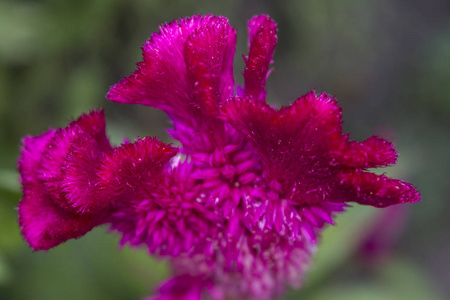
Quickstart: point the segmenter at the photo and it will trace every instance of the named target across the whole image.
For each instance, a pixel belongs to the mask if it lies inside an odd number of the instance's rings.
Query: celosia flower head
[[[19,205],[19,220],[23,236],[34,250],[47,250],[69,239],[80,237],[97,225],[107,224],[122,236],[121,245],[146,246],[151,254],[168,260],[175,276],[160,287],[156,299],[194,299],[209,298],[272,299],[282,293],[286,286],[299,286],[325,223],[333,224],[334,214],[342,211],[348,202],[381,207],[420,200],[420,196],[413,186],[402,181],[371,173],[366,169],[393,165],[398,157],[391,143],[374,136],[362,142],[351,141],[342,132],[341,109],[334,98],[327,95],[310,92],[294,101],[291,105],[277,110],[266,103],[265,84],[277,40],[275,23],[267,16],[255,16],[249,23],[249,54],[245,56],[244,87],[234,86],[233,68],[236,34],[226,18],[208,15],[185,18],[161,26],[159,32],[152,35],[143,46],[143,59],[133,74],[112,87],[107,96],[109,100],[121,103],[146,105],[165,111],[173,122],[172,136],[183,146],[176,148],[149,137],[112,147],[106,137],[104,111],[94,111],[72,122],[65,128],[49,131],[39,136],[25,138],[19,165],[24,195]]]

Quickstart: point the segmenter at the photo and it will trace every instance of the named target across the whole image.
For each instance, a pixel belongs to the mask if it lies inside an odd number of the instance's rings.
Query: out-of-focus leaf
[[[20,193],[20,188],[19,177],[17,171],[13,170],[4,169],[0,169],[0,190],[5,190],[10,192],[19,193]]]
[[[73,69],[70,74],[68,79],[64,97],[67,101],[64,107],[65,115],[72,115],[75,119],[81,114],[91,110],[96,107],[95,103],[104,102],[105,84],[102,79],[103,77],[101,72],[96,64],[92,63],[93,64],[86,64]]]
[[[373,218],[377,212],[375,208],[364,206],[357,206],[353,207],[349,207],[346,212],[339,215],[335,221],[336,226],[331,226],[324,231],[318,249],[318,251],[313,261],[312,267],[307,277],[307,285],[312,285],[316,284],[329,274],[333,272],[347,260],[355,251],[360,244],[363,237],[362,235],[372,223]]]
[[[322,289],[318,289],[316,294],[312,295],[308,300],[375,300],[413,300],[408,298],[397,298],[390,294],[391,293],[381,286],[374,284],[369,283],[367,284],[341,285],[340,286],[326,287]]]
[[[434,284],[426,274],[426,271],[421,269],[411,261],[403,260],[401,258],[397,258],[384,266],[383,268],[380,268],[380,281],[382,286],[391,290],[394,297],[393,299],[418,300],[426,299],[429,300],[443,300],[440,295]]]
[[[13,260],[11,288],[14,294],[14,299],[79,300],[110,299],[140,299],[151,294],[153,286],[167,275],[167,269],[166,264],[150,258],[147,254],[145,249],[137,250],[126,247],[121,250],[117,248],[119,237],[113,234],[106,234],[105,228],[101,227],[95,229],[79,240],[71,240],[47,252],[33,252],[29,250],[22,250]]]
[[[0,2],[0,61],[17,62],[21,62],[27,59],[33,54],[34,48],[39,42],[39,35],[42,31],[41,25],[43,16],[41,8],[36,4],[29,2],[22,3],[6,2]],[[33,44],[33,48],[29,46]]]
[[[17,223],[17,212],[15,208],[19,199],[20,195],[19,193],[14,193],[10,192],[0,189],[0,254],[7,252],[11,252],[15,250],[21,243],[21,237],[19,227]]]
[[[418,79],[418,83],[419,97],[416,97],[420,104],[432,109],[439,115],[447,115],[450,111],[450,98],[443,95],[450,94],[450,87],[449,83],[450,77],[450,61],[449,57],[450,49],[450,26],[445,27],[439,33],[432,37],[430,42],[424,45],[424,54],[418,59],[421,75]]]
[[[0,252],[0,286],[6,283],[10,278],[10,274],[9,269],[6,262],[4,258]]]
[[[321,287],[312,291],[306,299],[311,300],[400,300],[443,300],[438,294],[433,286],[420,269],[412,263],[403,261],[396,259],[387,264],[380,266],[379,270],[371,276],[366,276],[362,277],[358,280],[351,280],[343,281],[338,278],[332,283]]]

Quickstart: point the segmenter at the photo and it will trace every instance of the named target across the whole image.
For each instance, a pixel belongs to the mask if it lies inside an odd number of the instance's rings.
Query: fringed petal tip
[[[111,147],[105,133],[105,122],[103,110],[84,115],[70,123],[67,127],[49,131],[36,137],[28,137],[23,140],[22,152],[19,162],[23,192],[23,198],[19,204],[19,221],[23,236],[35,250],[47,250],[71,238],[77,238],[89,231],[103,220],[101,211],[109,204],[106,200],[100,206],[93,189],[95,181],[95,169],[103,152],[111,151]]]
[[[234,91],[233,68],[233,61],[236,39],[236,32],[229,24],[226,18],[209,15],[205,16],[197,16],[185,18],[161,26],[159,32],[152,35],[143,46],[143,61],[137,64],[137,70],[131,75],[112,87],[106,96],[109,100],[121,103],[140,104],[154,107],[164,110],[169,116],[178,120],[194,120],[201,113],[208,115],[217,109],[218,102],[230,97]]]
[[[348,136],[342,136],[338,139],[334,139],[330,143],[331,154],[338,162],[346,167],[353,168],[361,168],[363,169],[381,167],[386,167],[395,164],[398,156],[393,144],[385,140],[375,136],[373,136],[361,142],[351,141],[348,140]]]
[[[47,150],[43,153],[37,175],[44,185],[51,198],[63,208],[76,213],[93,212],[106,206],[107,204],[101,205],[100,201],[97,200],[93,191],[96,179],[95,170],[98,165],[103,154],[113,150],[106,136],[105,129],[105,117],[103,111],[101,110],[80,116],[77,120],[71,122],[67,127],[58,129],[53,137],[47,146]]]
[[[296,100],[292,105],[276,110],[263,102],[255,102],[245,97],[241,98],[237,97],[229,101],[222,106],[222,112],[226,120],[253,143],[267,167],[276,171],[275,176],[290,176],[292,172],[302,173],[303,172],[312,173],[319,162],[328,166],[330,160],[329,157],[322,157],[327,151],[327,140],[341,133],[341,109],[335,100],[325,94],[317,95],[313,91]],[[305,164],[312,164],[308,170]]]
[[[351,201],[356,202],[359,204],[372,206],[382,208],[397,204],[408,203],[414,203],[421,200],[420,194],[414,186],[408,183],[396,179],[392,179],[383,175],[379,175],[359,170],[356,170],[352,172],[344,172],[339,175],[340,180],[339,195],[334,199],[347,199],[344,201]]]
[[[264,101],[266,93],[265,88],[265,82],[270,72],[269,70],[269,66],[272,62],[273,55],[276,43],[277,43],[277,24],[269,17],[265,15],[260,15],[253,18],[248,22],[249,34],[249,52],[248,56],[244,56],[244,60],[246,65],[243,73],[245,84],[244,91],[244,95],[252,98],[256,100]]]

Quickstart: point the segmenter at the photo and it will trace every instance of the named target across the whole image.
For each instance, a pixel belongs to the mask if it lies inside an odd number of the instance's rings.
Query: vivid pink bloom
[[[267,16],[255,16],[249,23],[249,55],[245,56],[244,87],[235,87],[232,68],[237,34],[226,18],[207,15],[185,18],[162,26],[143,46],[143,59],[133,74],[112,87],[107,96],[111,101],[151,106],[166,111],[173,123],[172,136],[183,145],[178,149],[152,138],[144,138],[112,149],[106,137],[103,111],[95,111],[72,122],[67,128],[49,131],[39,136],[25,138],[19,166],[22,177],[24,196],[19,205],[20,226],[24,237],[34,250],[47,250],[71,238],[79,238],[95,226],[106,223],[122,236],[121,245],[146,246],[151,254],[169,259],[175,277],[159,287],[157,299],[273,299],[282,293],[286,286],[299,286],[317,243],[317,239],[326,223],[333,224],[334,213],[343,211],[348,202],[381,207],[420,200],[420,196],[413,186],[402,181],[371,173],[367,169],[392,165],[398,156],[391,143],[374,136],[362,142],[351,141],[342,132],[341,110],[336,100],[326,94],[307,93],[292,104],[277,111],[266,103],[265,84],[277,39],[275,23]]]

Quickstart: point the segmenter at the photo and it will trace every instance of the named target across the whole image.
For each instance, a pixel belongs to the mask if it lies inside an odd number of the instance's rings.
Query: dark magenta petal
[[[102,222],[102,218],[100,215],[76,214],[61,208],[50,198],[40,182],[36,182],[24,190],[24,195],[18,207],[19,219],[19,223],[23,237],[34,250],[48,250],[70,239],[80,237]]]
[[[258,100],[265,100],[265,84],[269,71],[269,66],[272,61],[275,46],[277,42],[277,32],[276,23],[266,15],[254,16],[248,23],[249,31],[249,55],[243,58],[246,64],[244,72],[245,87],[244,91],[245,95]]]
[[[159,176],[167,163],[176,153],[178,149],[159,141],[155,138],[147,138],[140,139],[133,143],[124,144],[114,149],[114,151],[105,156],[97,172],[99,179],[97,191],[101,198],[108,197],[112,199],[116,199],[122,196],[122,195],[129,198],[138,191],[146,193],[150,193],[154,183],[158,182],[161,178]]]
[[[226,18],[208,15],[208,16],[195,16],[178,20],[160,27],[159,33],[153,34],[143,47],[143,61],[138,64],[138,69],[131,75],[112,87],[107,95],[108,100],[123,103],[141,104],[158,108],[167,112],[171,117],[188,120],[198,117],[199,109],[206,105],[207,111],[211,109],[209,101],[214,101],[218,99],[199,99],[199,95],[205,93],[210,97],[227,98],[233,90],[234,86],[232,71],[232,58],[234,54],[235,40],[235,31],[230,27]],[[217,74],[206,74],[210,71]],[[211,76],[219,76],[216,78],[208,77]]]
[[[396,179],[392,179],[385,176],[359,170],[356,170],[352,172],[346,172],[339,175],[341,181],[341,185],[338,189],[338,193],[335,197],[334,201],[339,200],[352,201],[360,204],[373,206],[376,207],[386,207],[392,205],[409,202],[412,203],[420,201],[420,195],[413,185]]]
[[[390,142],[374,136],[362,142],[348,141],[347,136],[341,136],[338,143],[332,143],[331,148],[332,155],[342,164],[347,167],[356,168],[371,168],[395,164],[397,157],[397,153]]]
[[[324,94],[317,96],[312,92],[294,101],[292,105],[276,111],[264,103],[237,98],[225,104],[222,109],[231,124],[247,138],[255,147],[264,163],[268,180],[281,183],[283,196],[305,203],[316,203],[322,201],[338,201],[342,202],[355,201],[361,204],[382,207],[405,202],[414,202],[419,200],[419,195],[412,185],[396,180],[361,171],[366,168],[384,166],[395,163],[397,155],[391,143],[373,136],[362,142],[349,141],[347,136],[342,134],[341,109],[335,100]]]
[[[339,133],[341,129],[341,111],[335,100],[324,95],[317,96],[312,92],[298,99],[290,106],[276,111],[265,103],[252,101],[247,99],[236,99],[224,105],[223,110],[231,124],[247,138],[255,147],[264,163],[270,180],[275,180],[281,183],[286,191],[290,191],[298,183],[297,193],[301,192],[298,188],[305,191],[316,189],[320,192],[320,186],[327,183],[328,178],[336,173],[331,164],[332,160],[328,152],[327,144],[329,139]]]

